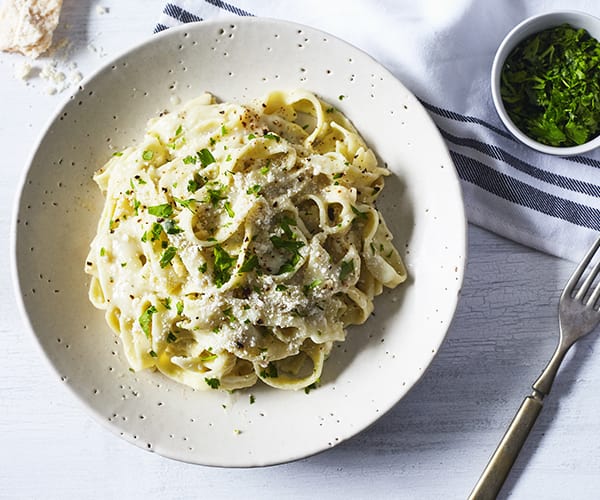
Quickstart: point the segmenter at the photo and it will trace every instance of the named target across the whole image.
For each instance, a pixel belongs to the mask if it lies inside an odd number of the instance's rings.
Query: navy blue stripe
[[[419,100],[426,109],[442,117],[457,121],[468,123],[474,123],[485,127],[499,135],[516,142],[516,139],[509,133],[481,119],[468,115],[464,115],[445,109],[438,107],[419,98]]]
[[[546,183],[561,187],[565,189],[595,197],[600,197],[600,186],[598,185],[574,179],[546,171],[523,161],[500,148],[471,138],[463,138],[455,136],[442,129],[439,129],[443,136],[448,142],[461,146],[468,147],[497,160],[503,161],[514,168]]]
[[[239,16],[252,16],[254,15],[239,8],[227,3],[221,0],[205,0],[205,2],[210,4],[221,9],[228,11]]]
[[[592,158],[579,155],[576,155],[572,156],[566,157],[563,159],[570,161],[581,164],[594,167],[596,168],[600,168],[600,161],[597,160]]]
[[[165,25],[160,23],[157,23],[154,29],[153,33],[155,34],[165,30],[169,27]]]
[[[463,181],[471,183],[488,192],[508,201],[566,221],[576,225],[600,231],[600,210],[555,196],[535,188],[510,176],[496,171],[483,163],[464,155],[450,151],[451,156],[457,169],[459,176]]]
[[[442,117],[456,121],[459,121],[465,123],[473,123],[484,127],[505,138],[509,139],[514,142],[517,142],[515,138],[509,133],[481,119],[471,116],[462,114],[438,107],[419,98],[419,100],[426,109]],[[563,157],[565,160],[598,168],[600,168],[600,161],[589,157],[578,155]]]
[[[202,18],[185,10],[178,6],[173,4],[167,3],[164,8],[163,13],[173,18],[178,21],[183,23],[198,22],[203,20]]]

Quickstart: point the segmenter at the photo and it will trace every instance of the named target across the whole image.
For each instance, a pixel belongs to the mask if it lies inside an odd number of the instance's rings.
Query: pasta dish
[[[317,383],[334,342],[345,340],[347,326],[364,322],[373,311],[373,299],[386,287],[395,287],[406,279],[405,268],[388,229],[375,204],[389,170],[379,166],[376,158],[344,114],[306,90],[277,91],[249,104],[219,103],[208,93],[150,121],[142,140],[116,154],[93,176],[106,198],[84,270],[91,275],[90,299],[95,306],[106,311],[107,324],[120,336],[129,365],[135,371],[151,368],[195,389],[237,389],[251,386],[259,380],[280,389],[302,389]]]

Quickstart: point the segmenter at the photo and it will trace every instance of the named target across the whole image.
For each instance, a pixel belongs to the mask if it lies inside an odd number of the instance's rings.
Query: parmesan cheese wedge
[[[6,0],[0,7],[0,50],[8,52],[17,52],[32,58],[37,58],[51,46],[53,33],[58,24],[62,4],[62,0]]]

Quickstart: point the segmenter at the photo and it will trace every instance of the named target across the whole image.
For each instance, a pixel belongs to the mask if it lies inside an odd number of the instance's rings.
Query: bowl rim
[[[495,53],[491,70],[490,84],[493,102],[497,113],[506,128],[518,141],[533,149],[543,153],[559,156],[570,156],[585,153],[600,147],[600,135],[581,145],[562,147],[552,146],[541,143],[530,137],[517,127],[508,115],[500,93],[500,76],[502,68],[506,59],[515,46],[528,36],[548,28],[577,19],[598,25],[598,30],[600,34],[600,18],[586,12],[575,10],[561,10],[559,11],[551,11],[531,16],[523,20],[513,27],[504,37]]]

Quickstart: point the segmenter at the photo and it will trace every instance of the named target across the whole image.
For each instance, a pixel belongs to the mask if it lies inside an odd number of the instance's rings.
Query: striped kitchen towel
[[[528,16],[564,7],[564,2],[547,0],[516,0],[499,4],[482,0],[424,0],[418,3],[411,0],[305,0],[297,2],[266,0],[175,0],[166,4],[155,28],[156,32],[184,23],[234,16],[260,16],[283,19],[315,27],[345,40],[368,53],[398,77],[421,101],[433,118],[446,141],[462,183],[468,221],[518,242],[563,258],[578,260],[600,231],[600,151],[567,158],[552,157],[532,150],[517,142],[504,128],[496,114],[491,97],[489,76],[495,51],[508,30]],[[600,4],[593,0],[570,0],[568,8],[600,15]]]

